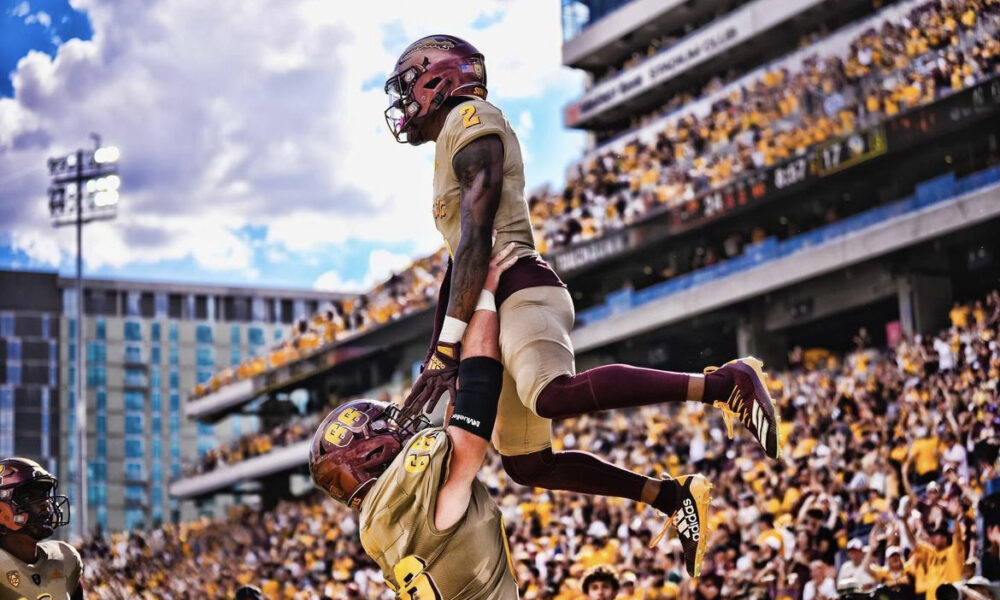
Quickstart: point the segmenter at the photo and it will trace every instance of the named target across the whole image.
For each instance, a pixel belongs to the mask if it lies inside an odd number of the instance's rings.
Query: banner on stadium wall
[[[1000,78],[995,78],[931,104],[894,117],[881,124],[864,129],[845,137],[828,141],[800,156],[771,167],[756,171],[716,190],[712,190],[672,210],[663,209],[651,211],[639,222],[628,228],[547,256],[561,276],[566,276],[654,241],[695,228],[738,209],[771,200],[778,196],[812,184],[821,178],[835,174],[883,155],[958,129],[1000,110]]]
[[[645,61],[638,66],[595,86],[580,99],[566,108],[564,118],[566,125],[572,127],[613,105],[640,94],[682,72],[720,53],[737,43],[746,40],[753,32],[749,11],[743,9],[710,25],[703,30],[679,42],[669,49]]]
[[[644,93],[707,60],[720,55],[730,48],[765,32],[775,26],[822,3],[825,0],[799,0],[795,2],[784,0],[757,0],[716,20],[642,63],[594,86],[577,101],[569,105],[564,112],[564,121],[567,126],[573,127],[604,111],[629,99]]]

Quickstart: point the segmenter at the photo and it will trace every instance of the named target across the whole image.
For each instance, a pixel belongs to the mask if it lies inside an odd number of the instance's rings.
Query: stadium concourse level
[[[781,410],[785,455],[782,461],[768,461],[747,435],[729,441],[717,412],[697,404],[606,413],[554,424],[557,445],[593,451],[651,474],[701,471],[715,483],[706,565],[698,581],[685,578],[678,540],[665,539],[652,551],[645,546],[663,521],[651,508],[629,502],[524,488],[510,483],[494,456],[480,475],[502,509],[523,599],[582,599],[578,584],[585,569],[599,563],[613,563],[623,574],[623,596],[630,600],[739,598],[806,600],[836,598],[838,588],[896,582],[916,591],[934,599],[937,586],[970,578],[978,570],[990,580],[1000,579],[1000,526],[995,509],[981,511],[984,532],[977,530],[976,509],[989,481],[999,476],[1000,418],[997,384],[1000,380],[1000,293],[995,291],[983,301],[955,305],[950,312],[951,327],[934,335],[904,340],[891,349],[867,347],[865,335],[855,337],[855,350],[842,357],[820,350],[794,351],[788,372],[773,373],[769,384]],[[331,501],[312,495],[265,513],[239,506],[226,519],[198,521],[94,539],[83,544],[85,584],[91,598],[191,599],[229,597],[237,586],[253,582],[272,599],[390,598],[378,572],[359,546],[356,515]]]
[[[288,337],[276,346],[268,350],[265,356],[252,357],[236,367],[224,369],[214,374],[208,381],[197,384],[192,391],[193,398],[199,398],[228,384],[258,375],[268,369],[286,364],[328,345],[433,305],[447,265],[447,253],[443,247],[433,254],[415,261],[404,270],[352,301],[335,301],[308,319],[301,319],[293,327]]]
[[[803,69],[790,72],[785,66],[764,72],[763,76],[734,90],[702,117],[691,114],[671,119],[653,143],[631,142],[621,154],[609,152],[577,166],[561,193],[536,195],[529,199],[537,247],[545,254],[635,223],[655,208],[681,209],[685,204],[746,174],[806,153],[809,148],[962,90],[997,74],[1000,67],[1000,0],[936,0],[916,6],[904,19],[862,32],[847,48],[845,56],[814,56],[803,62]],[[634,119],[633,129],[675,111],[696,100],[699,94],[681,92],[665,102],[659,111]],[[717,78],[699,93],[703,97],[726,85]]]

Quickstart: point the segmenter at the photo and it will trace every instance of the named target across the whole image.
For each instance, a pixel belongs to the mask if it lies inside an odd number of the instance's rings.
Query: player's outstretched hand
[[[512,242],[506,246],[491,259],[486,279],[483,286],[483,289],[495,294],[499,283],[500,276],[518,260],[517,256],[510,256],[516,244]]]

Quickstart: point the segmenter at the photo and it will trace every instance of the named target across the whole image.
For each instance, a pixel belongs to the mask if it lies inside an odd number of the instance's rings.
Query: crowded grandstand
[[[989,481],[998,475],[1000,424],[996,383],[1000,380],[1000,292],[953,306],[949,316],[951,326],[935,335],[918,336],[889,348],[872,347],[858,335],[855,350],[843,355],[820,350],[793,349],[792,369],[772,372],[769,386],[781,410],[786,458],[778,463],[765,460],[758,446],[744,439],[728,440],[722,419],[700,404],[669,411],[658,408],[616,412],[558,423],[555,436],[565,448],[591,449],[647,472],[673,474],[697,469],[718,482],[705,573],[695,581],[684,576],[678,541],[665,540],[652,550],[645,548],[663,517],[646,506],[564,493],[543,493],[511,483],[496,459],[480,475],[500,505],[507,526],[523,599],[583,599],[579,586],[582,573],[591,566],[608,563],[620,570],[625,599],[710,598],[828,598],[845,589],[900,586],[930,598],[942,583],[962,581],[980,572],[991,581],[1000,578],[1000,524],[994,516],[978,523],[974,516]],[[190,598],[231,594],[240,584],[255,583],[271,598],[390,598],[379,573],[358,545],[356,513],[315,494],[263,511],[237,506],[227,516],[91,540],[83,546],[87,589],[98,598]],[[286,438],[276,433],[267,443],[280,444]]]

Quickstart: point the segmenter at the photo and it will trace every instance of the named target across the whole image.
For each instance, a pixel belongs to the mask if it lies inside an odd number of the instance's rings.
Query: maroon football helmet
[[[69,523],[69,505],[67,496],[55,494],[58,484],[56,478],[34,461],[23,458],[9,458],[0,460],[0,534],[23,533],[37,540],[42,540],[52,535],[55,529]]]
[[[441,106],[447,98],[457,96],[477,97],[483,99],[487,97],[486,74],[483,55],[471,44],[459,38],[448,35],[432,35],[420,39],[408,46],[397,61],[384,89],[390,98],[390,106],[385,112],[385,117],[390,130],[398,142],[418,145],[425,142],[418,130],[418,125]]]
[[[345,403],[328,414],[314,435],[310,449],[309,466],[314,484],[336,500],[357,509],[372,485],[401,451],[406,441],[414,435],[417,429],[426,423],[402,422],[398,409],[394,405],[374,400],[362,399]]]

